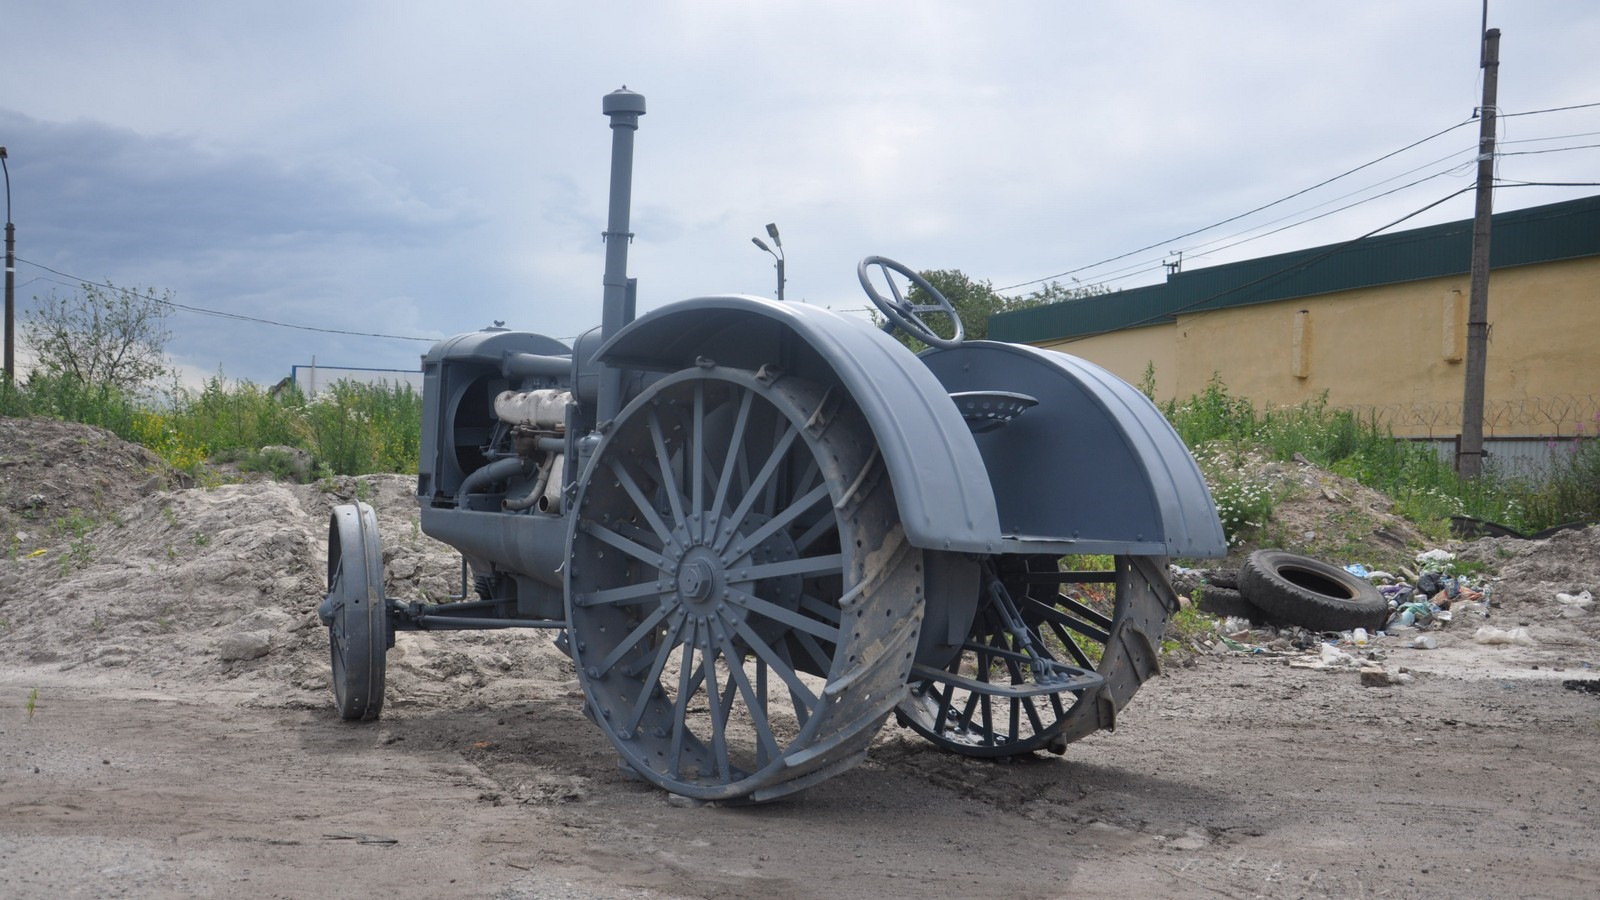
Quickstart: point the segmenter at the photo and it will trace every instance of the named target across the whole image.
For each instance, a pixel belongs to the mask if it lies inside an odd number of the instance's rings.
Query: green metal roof
[[[991,316],[988,321],[990,340],[1034,342],[1094,334],[1174,321],[1179,313],[1248,305],[1327,293],[1467,273],[1470,267],[1472,223],[1471,219],[1173,274],[1164,283]],[[1600,254],[1600,195],[1497,214],[1492,218],[1491,269]]]

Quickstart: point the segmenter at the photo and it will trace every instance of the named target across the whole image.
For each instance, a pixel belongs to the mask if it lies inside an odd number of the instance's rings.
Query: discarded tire
[[[1206,584],[1198,592],[1197,607],[1202,611],[1223,619],[1234,617],[1247,619],[1253,623],[1263,623],[1269,621],[1269,616],[1261,609],[1248,601],[1235,589]]]
[[[1314,631],[1342,631],[1359,627],[1380,628],[1388,610],[1387,603],[1374,585],[1342,569],[1315,559],[1283,551],[1261,550],[1251,554],[1239,572],[1239,589],[1244,599],[1259,607],[1277,623],[1298,625]]]

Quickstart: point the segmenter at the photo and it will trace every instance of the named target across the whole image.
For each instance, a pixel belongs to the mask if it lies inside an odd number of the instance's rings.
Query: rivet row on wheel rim
[[[866,421],[843,391],[791,377],[768,378],[743,370],[708,367],[680,372],[649,387],[621,413],[596,450],[577,498],[566,575],[570,644],[591,713],[628,765],[666,790],[703,799],[760,801],[788,794],[856,763],[905,688],[922,616],[922,554],[905,541],[891,487]]]

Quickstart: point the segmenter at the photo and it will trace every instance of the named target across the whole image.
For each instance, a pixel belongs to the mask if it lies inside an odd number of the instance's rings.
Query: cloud
[[[605,5],[316,3],[287,0],[269,10],[203,2],[132,8],[64,0],[8,15],[13,67],[33,75],[8,87],[0,137],[9,149],[21,257],[76,276],[173,291],[179,302],[313,327],[439,337],[494,321],[563,338],[598,321],[610,138],[599,97],[624,82],[649,97],[636,146],[631,272],[640,279],[642,308],[710,292],[773,293],[772,260],[748,241],[777,221],[788,253],[788,296],[845,308],[862,305],[853,266],[865,254],[891,255],[919,268],[958,268],[998,286],[1048,276],[1151,245],[1126,261],[1081,272],[1123,287],[1160,278],[1162,257],[1183,248],[1194,266],[1349,239],[1470,183],[1470,172],[1450,174],[1279,234],[1219,250],[1283,214],[1295,222],[1405,183],[1405,170],[1472,153],[1472,127],[1249,220],[1182,241],[1171,239],[1285,196],[1467,117],[1477,101],[1477,11],[1452,0],[1352,0],[1335,10],[1302,4],[1181,5],[1026,2],[999,8],[949,2],[659,2],[619,10]],[[1502,107],[1521,110],[1595,101],[1590,48],[1600,41],[1600,9],[1579,0],[1552,0],[1490,10],[1503,31]],[[427,344],[300,331],[180,313],[171,350],[188,366],[269,382],[314,355],[326,365],[410,367]],[[1505,158],[1502,176],[1587,182],[1593,159],[1574,152]],[[1600,111],[1505,120],[1507,139],[1600,130]],[[1581,195],[1585,188],[1501,191],[1500,209]],[[1408,225],[1470,216],[1465,196]],[[23,265],[18,279],[46,289],[63,278]]]

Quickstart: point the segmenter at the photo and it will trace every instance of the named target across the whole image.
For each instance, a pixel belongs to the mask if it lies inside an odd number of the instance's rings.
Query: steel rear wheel
[[[1106,681],[1096,688],[1013,698],[993,697],[929,679],[914,681],[910,695],[897,710],[898,721],[947,751],[975,757],[1013,756],[1043,750],[1061,754],[1069,743],[1115,724],[1115,715],[1147,679],[1158,672],[1159,641],[1177,600],[1166,574],[1165,558],[1116,556],[1111,570],[1062,571],[1055,556],[1008,555],[991,558],[986,564],[980,588],[984,593],[963,651],[945,668],[950,672],[1005,685],[1036,686],[1036,672],[1016,659],[1033,655],[1100,674]]]
[[[591,713],[628,765],[668,791],[708,800],[761,801],[788,794],[855,764],[904,691],[922,617],[922,553],[905,542],[889,480],[865,420],[842,389],[733,369],[706,367],[681,372],[654,384],[624,410],[597,449],[577,499],[566,576],[570,644]]]
[[[328,592],[318,611],[329,630],[330,651],[336,707],[341,717],[348,720],[375,720],[381,714],[386,676],[386,653],[390,639],[383,589],[383,564],[375,513],[367,503],[336,506],[330,518],[328,545]]]

